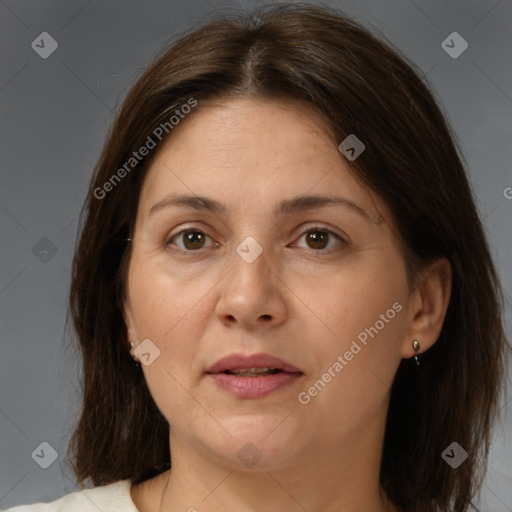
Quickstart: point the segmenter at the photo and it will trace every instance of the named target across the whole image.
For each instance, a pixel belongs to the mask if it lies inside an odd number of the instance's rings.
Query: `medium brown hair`
[[[421,72],[383,37],[378,37],[337,10],[323,6],[280,4],[261,8],[251,14],[229,13],[189,30],[161,54],[140,77],[123,102],[96,167],[81,216],[81,230],[73,264],[69,304],[83,363],[83,410],[68,447],[68,457],[81,486],[87,477],[97,486],[125,479],[140,483],[170,468],[169,425],[150,396],[142,371],[134,367],[129,354],[122,305],[130,245],[125,240],[132,234],[144,175],[158,150],[152,151],[101,199],[93,192],[104,185],[146,141],[156,127],[167,121],[174,111],[193,97],[199,104],[207,99],[248,97],[307,103],[326,121],[338,144],[353,132],[367,146],[357,160],[347,162],[355,176],[387,202],[401,240],[411,289],[422,268],[437,257],[446,256],[452,267],[452,293],[441,335],[432,348],[420,356],[420,368],[408,359],[401,361],[392,387],[380,475],[381,486],[397,505],[406,511],[467,511],[483,479],[494,420],[499,417],[500,384],[504,374],[507,343],[502,324],[503,295],[455,138]],[[470,454],[466,461],[454,470],[440,456],[454,440]]]

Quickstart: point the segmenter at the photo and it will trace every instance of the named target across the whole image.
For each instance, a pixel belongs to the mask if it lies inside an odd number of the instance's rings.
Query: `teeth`
[[[239,376],[250,377],[257,376],[263,374],[271,374],[276,373],[280,370],[272,368],[264,367],[262,368],[251,368],[245,369],[227,370],[226,373]]]

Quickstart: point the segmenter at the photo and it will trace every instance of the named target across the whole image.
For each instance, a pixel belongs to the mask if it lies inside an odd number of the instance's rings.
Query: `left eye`
[[[347,244],[345,240],[335,233],[327,229],[323,228],[311,228],[304,233],[300,238],[306,237],[306,243],[313,244],[312,249],[317,250],[323,250],[329,242],[331,237],[335,237],[337,240],[343,244]],[[329,252],[333,249],[331,248],[323,252]]]
[[[202,231],[195,229],[186,229],[174,235],[167,241],[165,245],[172,245],[174,240],[182,240],[183,246],[176,246],[180,249],[189,252],[197,251],[204,248],[203,245],[206,239],[213,240]],[[322,228],[311,228],[303,233],[300,238],[306,237],[306,243],[314,245],[309,247],[316,251],[321,251],[325,249],[329,242],[331,237],[335,238],[342,244],[347,245],[347,243],[342,237],[328,229]],[[322,252],[329,252],[333,249],[330,248]]]

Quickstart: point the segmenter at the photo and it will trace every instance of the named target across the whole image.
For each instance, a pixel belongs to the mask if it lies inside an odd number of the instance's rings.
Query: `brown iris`
[[[204,233],[197,231],[188,231],[183,234],[184,246],[188,249],[192,250],[201,248],[201,244],[204,243],[205,237]]]
[[[312,230],[306,235],[306,239],[309,240],[308,243],[311,242],[314,244],[320,244],[322,247],[314,246],[311,248],[318,249],[323,249],[327,245],[328,241],[329,234],[327,232],[318,230]]]

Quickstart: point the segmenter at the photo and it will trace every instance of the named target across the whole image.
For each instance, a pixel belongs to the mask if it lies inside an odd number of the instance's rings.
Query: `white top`
[[[85,489],[67,494],[56,500],[49,503],[40,502],[27,505],[16,506],[6,510],[3,512],[98,512],[99,510],[109,512],[139,512],[132,500],[130,495],[131,481],[127,479],[110,484],[89,489]]]

